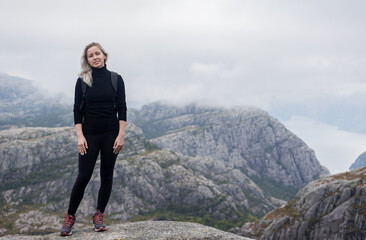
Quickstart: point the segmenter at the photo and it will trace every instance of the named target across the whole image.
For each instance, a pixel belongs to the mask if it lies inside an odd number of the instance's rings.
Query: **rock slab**
[[[141,221],[139,222],[134,222],[114,225],[110,226],[109,230],[104,232],[95,232],[90,228],[75,229],[72,236],[68,237],[60,237],[57,233],[41,236],[27,236],[23,235],[5,236],[0,238],[2,240],[8,239],[11,240],[28,240],[65,239],[83,240],[87,239],[94,240],[92,239],[115,240],[136,240],[174,240],[178,239],[185,240],[250,240],[252,239],[226,232],[210,227],[195,223],[187,222],[161,221]]]

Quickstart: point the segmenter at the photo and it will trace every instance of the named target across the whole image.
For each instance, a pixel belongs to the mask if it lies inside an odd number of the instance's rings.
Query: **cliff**
[[[244,172],[254,180],[255,179],[264,184],[278,183],[284,187],[294,187],[295,191],[321,176],[329,175],[329,171],[320,165],[315,156],[314,152],[300,139],[288,130],[278,121],[262,110],[254,107],[221,108],[215,107],[202,107],[194,104],[181,107],[156,103],[142,106],[141,111],[135,113],[133,121],[142,128],[146,136],[154,143],[163,148],[168,148],[188,156],[199,157],[208,157],[212,159],[225,162],[236,169]]]
[[[320,179],[312,182],[300,191],[293,200],[284,206],[274,210],[259,220],[253,223],[244,225],[241,231],[241,235],[251,236],[257,239],[269,239],[273,240],[278,239],[284,240],[321,239],[343,240],[347,239],[352,240],[364,240],[366,237],[366,167],[356,170],[326,177]]]

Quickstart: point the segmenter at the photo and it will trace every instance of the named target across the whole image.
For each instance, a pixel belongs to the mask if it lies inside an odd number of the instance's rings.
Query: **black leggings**
[[[79,169],[77,178],[71,193],[68,214],[75,214],[84,195],[85,188],[90,180],[99,152],[101,153],[100,175],[101,181],[98,196],[97,208],[103,213],[107,204],[111,193],[113,180],[113,172],[117,155],[113,153],[113,146],[118,133],[119,132],[107,132],[102,134],[85,135],[86,140],[88,145],[87,154],[81,155],[79,152]]]

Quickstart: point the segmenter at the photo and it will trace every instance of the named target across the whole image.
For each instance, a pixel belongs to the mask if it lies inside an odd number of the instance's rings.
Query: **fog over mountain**
[[[32,81],[14,76],[10,76],[5,74],[0,74],[0,129],[5,129],[14,127],[33,126],[55,127],[60,126],[71,126],[73,122],[72,115],[72,107],[70,99],[61,93],[52,95],[45,90],[38,87]]]
[[[60,93],[56,94],[43,89],[33,81],[18,77],[5,74],[0,74],[0,109],[3,113],[0,117],[0,128],[5,129],[10,127],[29,126],[73,126],[72,107],[72,97]],[[280,116],[279,119],[288,128],[304,140],[314,150],[320,162],[327,167],[333,173],[338,173],[347,170],[349,166],[358,155],[364,151],[364,143],[366,139],[366,135],[358,134],[342,130],[338,130],[338,127],[325,125],[314,120],[317,116],[314,115],[314,119],[298,117],[288,119],[292,113],[305,114],[312,108],[302,109],[300,105],[291,109],[284,108],[274,111]],[[364,125],[362,121],[357,121],[354,119],[363,119],[364,112],[361,108],[358,112],[351,117],[344,117],[344,123],[351,119],[354,122],[353,129],[363,129]],[[351,112],[353,107],[350,100],[348,107],[341,108],[341,112]],[[215,106],[215,104],[208,102],[198,103],[198,105],[203,104],[210,106]],[[128,108],[133,109],[129,101],[129,93],[127,99]],[[334,117],[333,121],[337,120],[341,123],[342,119]],[[185,105],[181,101],[178,105]],[[320,108],[327,109],[326,107],[317,106]],[[277,115],[269,112],[273,116]]]

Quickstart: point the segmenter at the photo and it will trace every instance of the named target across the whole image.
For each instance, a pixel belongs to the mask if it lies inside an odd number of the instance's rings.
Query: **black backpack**
[[[118,74],[116,72],[112,72],[111,70],[111,84],[112,84],[115,95],[115,100],[114,107],[116,110],[116,100],[118,89]],[[88,87],[88,85],[83,81],[81,81],[82,97],[82,99],[79,107],[80,111],[84,111],[83,110],[85,103],[85,97]]]

